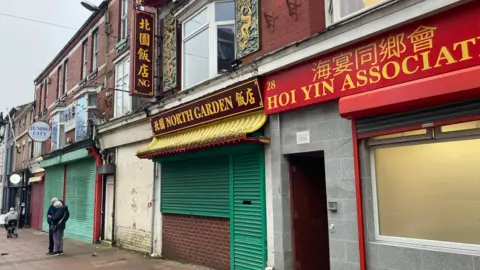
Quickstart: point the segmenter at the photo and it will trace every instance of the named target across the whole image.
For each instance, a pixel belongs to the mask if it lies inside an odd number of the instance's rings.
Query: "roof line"
[[[99,7],[99,11],[96,11],[91,15],[74,35],[61,50],[39,75],[37,77],[34,81],[35,86],[37,83],[45,74],[56,61],[66,52],[69,47],[80,35],[87,27],[90,22],[94,21],[94,20],[100,12],[105,12],[108,8],[108,4],[109,0],[103,0]],[[100,20],[100,18],[97,19]]]

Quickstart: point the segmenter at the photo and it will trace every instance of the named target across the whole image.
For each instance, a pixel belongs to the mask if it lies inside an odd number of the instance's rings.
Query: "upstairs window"
[[[88,66],[87,56],[88,52],[87,47],[87,41],[86,39],[82,45],[82,67],[81,71],[82,73],[82,77],[81,75],[82,80],[86,78],[87,76],[87,64]]]
[[[68,91],[68,60],[65,60],[64,65],[63,83],[63,95],[67,93]]]
[[[235,6],[234,1],[227,1],[225,2],[215,2],[208,5],[194,15],[183,22],[183,35],[182,39],[183,45],[183,66],[183,85],[185,89],[216,76],[224,70],[229,70],[232,62],[235,58]]]
[[[62,76],[62,66],[59,66],[57,72],[57,89],[56,94],[57,94],[56,98],[58,99],[61,96],[60,91],[63,91],[63,87],[62,85],[63,81]]]
[[[79,141],[84,139],[87,138],[87,131],[88,117],[87,98],[88,97],[84,96],[77,100],[75,112],[75,141]]]
[[[92,72],[96,71],[98,67],[98,29],[94,31],[92,35]]]
[[[64,116],[63,112],[58,112],[52,117],[52,121],[51,125],[52,127],[51,142],[51,151],[57,150],[62,148],[65,144],[65,133],[64,120]]]
[[[121,0],[121,20],[120,33],[120,37],[121,39],[125,39],[127,38],[128,30],[128,0]]]
[[[116,63],[115,70],[115,102],[114,113],[115,117],[119,117],[131,111],[132,107],[132,98],[129,94],[129,79],[130,63],[130,59],[128,56],[123,59],[120,62]]]
[[[339,21],[350,16],[357,14],[365,10],[390,0],[330,0],[329,12],[333,22]]]

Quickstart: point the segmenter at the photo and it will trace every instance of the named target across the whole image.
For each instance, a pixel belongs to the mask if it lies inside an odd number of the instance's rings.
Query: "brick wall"
[[[131,227],[116,226],[115,229],[116,245],[123,248],[135,251],[144,252],[149,252],[150,249],[151,233],[146,231]]]
[[[204,217],[185,215],[163,214],[163,224],[162,228],[163,232],[163,256],[169,259],[184,261],[206,266],[218,270],[230,270],[230,231],[229,220],[222,218]]]

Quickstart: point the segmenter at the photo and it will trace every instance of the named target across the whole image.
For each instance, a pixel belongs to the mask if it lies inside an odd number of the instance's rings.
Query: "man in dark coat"
[[[55,255],[63,255],[63,243],[64,231],[66,227],[66,222],[68,221],[70,214],[68,208],[68,206],[64,205],[62,201],[56,201],[53,206],[56,208],[55,214],[51,217],[52,224],[51,228],[53,233],[54,243],[54,251]]]
[[[53,255],[54,253],[54,246],[53,233],[51,229],[52,222],[52,218],[54,215],[56,211],[56,208],[54,207],[54,203],[58,201],[60,201],[55,197],[53,198],[52,198],[50,207],[49,208],[47,214],[47,221],[49,229],[49,244],[48,251],[47,255]]]

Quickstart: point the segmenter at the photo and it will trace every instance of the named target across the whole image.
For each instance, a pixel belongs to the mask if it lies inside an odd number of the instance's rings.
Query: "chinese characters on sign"
[[[381,36],[373,38],[364,42],[305,63],[288,70],[269,75],[265,79],[265,113],[270,114],[335,99],[354,94],[440,74],[473,66],[480,65],[480,25],[472,23],[480,16],[480,6],[471,4],[457,9],[455,17],[442,15],[435,16],[424,20],[417,24],[404,27]],[[435,89],[419,89],[419,91],[435,91]]]
[[[156,115],[151,118],[151,125],[154,136],[163,135],[204,124],[229,117],[236,116],[263,109],[263,104],[260,86],[258,80],[254,79],[237,85],[227,89],[219,91],[205,97],[193,101],[181,106],[169,110]]]
[[[147,97],[151,97],[154,96],[154,53],[155,45],[154,47],[155,35],[155,14],[143,11],[137,10],[136,9],[134,22],[131,54],[133,61],[131,76],[131,94]]]

